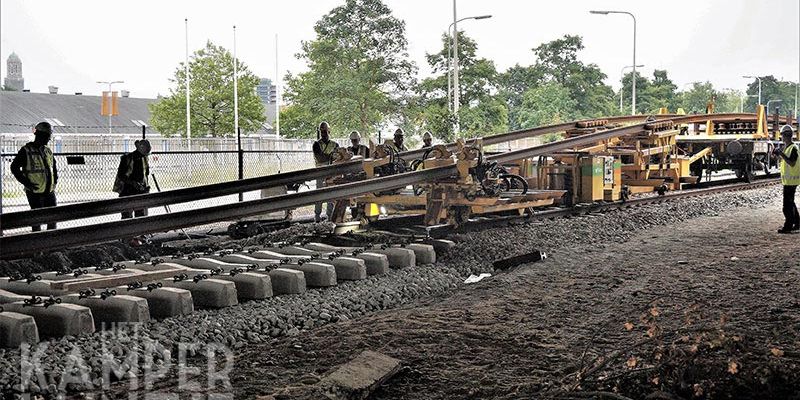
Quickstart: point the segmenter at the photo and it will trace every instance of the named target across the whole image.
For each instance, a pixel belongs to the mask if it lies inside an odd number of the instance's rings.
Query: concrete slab
[[[20,301],[2,305],[6,312],[14,312],[26,315],[32,316],[35,320],[38,331],[40,337],[53,337],[74,336],[93,333],[95,330],[95,326],[91,310],[89,308],[74,304],[56,304],[46,307],[42,305],[35,305],[29,306]]]
[[[148,272],[152,272],[175,269],[188,268],[179,264],[168,262],[163,262],[154,264],[152,263],[140,263],[133,261],[124,261],[117,263],[125,266],[127,270],[133,269]]]
[[[227,271],[234,269],[246,269],[247,264],[227,262],[207,257],[198,257],[194,258],[170,258],[168,262],[195,269],[209,271],[213,269],[221,268]]]
[[[288,294],[300,294],[305,292],[306,288],[306,283],[304,273],[300,271],[283,268],[278,268],[269,272],[269,275],[272,281],[273,292],[275,295]]]
[[[266,259],[276,259],[280,260],[283,259],[287,259],[296,264],[298,260],[309,260],[312,258],[308,255],[291,255],[278,252],[274,249],[270,248],[271,249],[265,249],[250,253],[248,255],[255,258]]]
[[[327,394],[339,399],[365,399],[369,397],[370,393],[399,371],[401,367],[399,360],[373,351],[364,351],[351,361],[342,365],[319,382],[320,387],[324,388]]]
[[[12,281],[8,278],[0,278],[0,291],[6,290],[4,291],[12,292],[18,295],[33,295],[44,296],[65,294],[68,292],[64,290],[53,290],[50,285],[50,281],[39,280],[28,283],[24,280],[20,281]],[[4,303],[2,293],[0,293],[0,303]],[[8,303],[12,301],[4,301]]]
[[[389,269],[389,265],[388,256],[381,254],[368,252],[364,252],[356,255],[353,257],[364,261],[367,271],[367,275],[381,275],[387,273]]]
[[[152,318],[160,319],[183,315],[191,314],[194,310],[193,298],[190,291],[182,289],[169,287],[165,287],[149,290],[145,287],[129,290],[124,285],[116,288],[117,292],[147,300],[148,307]]]
[[[386,255],[388,259],[389,265],[392,268],[399,268],[414,267],[416,264],[416,258],[415,253],[412,249],[397,248],[391,247],[386,249],[374,248],[369,250],[368,252]]]
[[[222,269],[222,273],[213,276],[214,279],[232,282],[235,284],[238,298],[242,300],[247,300],[264,299],[272,296],[272,286],[269,278],[267,275],[248,272],[239,272],[231,274],[232,270],[239,269],[243,270],[248,266],[243,264],[233,264],[211,259],[203,258],[198,258],[191,260],[173,260],[177,263],[185,265],[199,265],[206,266],[196,269],[191,269],[186,271],[190,279],[197,275],[203,275],[212,276],[210,271],[214,269]]]
[[[325,260],[325,263],[330,263],[335,267],[337,279],[342,280],[359,280],[366,279],[367,275],[367,269],[364,261],[360,259],[351,257],[338,257],[331,260]]]
[[[139,322],[144,323],[150,321],[150,314],[147,300],[137,297],[121,294],[111,296],[103,299],[98,295],[82,298],[77,294],[69,294],[61,297],[62,303],[76,304],[82,306],[90,308],[97,328],[101,328],[105,325],[119,323],[135,323]]]
[[[333,265],[313,262],[309,262],[301,265],[286,265],[281,268],[299,271],[303,272],[304,278],[307,286],[312,287],[327,287],[337,285],[337,272]]]
[[[223,256],[217,255],[208,257],[211,258],[230,263],[252,265],[256,265],[261,268],[270,269],[274,269],[274,265],[280,265],[280,259],[262,259],[253,257],[246,253],[237,253],[233,254],[228,254]]]
[[[427,244],[416,243],[406,244],[405,248],[414,251],[416,262],[418,264],[434,264],[436,261],[436,252],[434,246]]]
[[[296,256],[319,257],[321,252],[311,250],[304,248],[296,246],[285,246],[283,247],[266,247],[265,250],[271,251],[276,253],[283,254],[289,256]]]
[[[35,319],[31,316],[13,312],[5,312],[0,312],[0,348],[18,348],[24,343],[34,344],[39,342],[39,337]]]
[[[455,247],[455,242],[450,240],[442,239],[428,239],[423,241],[424,244],[432,245],[437,253],[442,253],[446,252]]]
[[[232,306],[238,304],[236,287],[235,283],[212,278],[199,281],[195,283],[191,278],[182,281],[166,280],[161,281],[164,287],[172,287],[187,290],[191,292],[194,305],[198,307],[215,308],[222,308]]]

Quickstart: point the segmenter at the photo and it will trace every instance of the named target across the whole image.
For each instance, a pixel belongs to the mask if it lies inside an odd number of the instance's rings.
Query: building
[[[268,130],[273,130],[276,118],[276,112],[277,90],[276,86],[272,84],[271,80],[267,78],[262,78],[256,87],[256,91],[263,105],[266,119],[265,125],[268,125]]]
[[[22,64],[21,60],[16,53],[12,52],[7,60],[7,75],[4,80],[4,86],[6,90],[19,91],[24,91],[24,79],[22,73]]]

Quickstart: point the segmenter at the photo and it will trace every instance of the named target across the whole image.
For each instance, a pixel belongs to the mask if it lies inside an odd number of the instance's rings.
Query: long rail
[[[444,179],[457,173],[455,166],[441,167],[377,178],[298,193],[268,197],[256,200],[147,217],[48,231],[0,237],[0,259],[15,259],[38,252],[96,243],[150,233],[159,232],[296,208],[302,206],[374,192],[398,188],[417,183]],[[640,123],[619,128],[610,129],[549,143],[490,156],[489,159],[502,162],[548,154],[642,131],[647,123]],[[242,184],[250,185],[248,191],[261,188],[265,181],[295,182],[301,178],[318,177],[334,173],[341,174],[360,167],[358,161],[315,169],[283,174],[278,179],[273,176],[255,179],[261,183],[238,181],[210,186],[225,186],[227,190],[244,191]],[[701,122],[709,119],[709,115],[693,115],[669,119],[676,123],[686,123]],[[716,114],[713,119],[718,121],[755,118],[753,114]],[[197,200],[188,195],[195,190],[181,189],[186,192],[182,201]],[[138,208],[142,206],[126,202],[124,209]],[[549,129],[565,129],[562,124]]]

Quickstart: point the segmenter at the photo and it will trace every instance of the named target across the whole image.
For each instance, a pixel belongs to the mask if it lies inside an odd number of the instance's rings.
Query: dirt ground
[[[280,388],[312,382],[368,348],[400,359],[405,368],[373,394],[374,399],[594,398],[798,398],[800,391],[800,299],[800,235],[779,235],[774,232],[782,222],[778,203],[762,209],[737,209],[720,216],[706,217],[638,233],[629,242],[555,250],[546,261],[517,268],[440,297],[356,320],[339,322],[289,338],[238,350],[232,380],[236,399],[272,394],[280,396]]]

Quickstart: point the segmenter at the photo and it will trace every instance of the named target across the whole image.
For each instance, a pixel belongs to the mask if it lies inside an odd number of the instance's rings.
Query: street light
[[[761,97],[762,90],[761,92],[762,82],[761,77],[755,76],[743,76],[743,78],[752,79],[754,78],[758,80],[758,104],[761,105],[762,103],[762,95]]]
[[[448,32],[449,34],[452,28],[452,64],[453,76],[452,80],[453,102],[452,112],[456,116],[455,120],[454,133],[457,135],[459,131],[458,110],[459,112],[459,81],[458,58],[458,36],[457,23],[464,20],[473,19],[477,20],[491,18],[491,15],[485,15],[462,18],[461,20],[457,19],[456,8],[456,0],[453,0],[453,21],[448,28]],[[448,56],[451,52],[449,46]],[[448,94],[450,93],[450,89],[448,89]],[[450,45],[449,40],[447,45]],[[448,78],[448,84],[450,81]]]
[[[110,97],[111,95],[112,89],[112,85],[124,83],[124,81],[98,81],[95,83],[102,84],[107,84],[108,86],[108,91]],[[111,126],[112,107],[109,107],[108,114],[108,125],[109,135],[113,134],[112,133]]]
[[[452,112],[453,106],[451,98],[452,88],[451,84],[452,74],[452,41],[451,39],[453,36],[452,30],[453,26],[459,22],[472,19],[477,20],[491,18],[491,15],[483,15],[479,16],[474,16],[470,17],[462,18],[452,23],[448,27],[448,47],[447,64],[448,76],[447,80],[448,86],[448,110]]]
[[[623,92],[621,87],[620,94],[620,113],[622,113],[623,109]],[[634,67],[629,65],[622,68],[621,73],[622,78],[620,79],[624,79],[624,73],[625,69]],[[644,65],[638,65],[635,67],[644,67]],[[636,79],[635,75],[632,79],[634,80]]]
[[[772,99],[768,101],[766,107],[766,113],[767,117],[769,115],[769,111],[770,103],[774,102],[777,103],[781,103],[784,101],[781,99]]]
[[[636,74],[636,20],[635,16],[631,13],[626,11],[619,11],[597,10],[593,10],[589,12],[592,14],[606,15],[611,14],[625,14],[630,16],[633,20],[633,60],[632,64],[633,68],[633,74],[635,78]],[[632,85],[632,115],[636,115],[636,80],[634,79]]]

